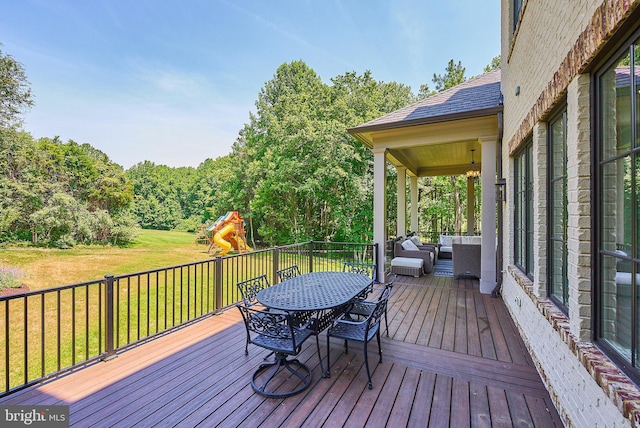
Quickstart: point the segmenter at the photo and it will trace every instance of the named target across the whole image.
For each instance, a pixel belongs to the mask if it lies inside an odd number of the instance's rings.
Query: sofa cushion
[[[456,237],[452,237],[452,244],[456,244],[477,245],[481,245],[481,240],[482,240],[481,236],[454,236]]]
[[[419,251],[419,249],[416,245],[415,243],[410,240],[405,240],[402,244],[403,249],[407,250],[408,251]]]
[[[423,260],[421,259],[416,258],[400,257],[395,257],[397,258],[393,258],[391,262],[391,266],[406,267],[413,267],[422,268],[423,264]]]
[[[452,243],[452,238],[454,237],[447,235],[440,235],[439,242],[443,247],[451,247]]]

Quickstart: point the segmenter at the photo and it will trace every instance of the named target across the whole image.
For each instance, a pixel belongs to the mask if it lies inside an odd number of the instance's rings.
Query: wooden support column
[[[418,177],[411,175],[410,178],[410,194],[411,202],[410,200],[411,208],[410,214],[411,216],[411,226],[410,230],[415,233],[419,236],[418,211]]]
[[[397,171],[397,212],[396,233],[396,237],[407,235],[406,234],[407,229],[406,224],[406,167],[402,166],[396,167]]]
[[[475,201],[475,178],[470,175],[467,179],[467,235],[472,237],[475,233],[475,213],[474,209]]]
[[[496,179],[496,156],[497,142],[493,140],[482,141],[482,212],[481,268],[480,291],[485,294],[490,294],[495,287],[497,282],[496,269],[496,246],[497,242],[496,225],[496,191],[495,187]]]
[[[384,278],[385,264],[386,264],[385,255],[386,242],[387,238],[386,233],[386,148],[373,148],[374,178],[373,222],[374,224],[373,237],[374,243],[377,244],[378,252],[377,256],[378,264],[378,278]]]

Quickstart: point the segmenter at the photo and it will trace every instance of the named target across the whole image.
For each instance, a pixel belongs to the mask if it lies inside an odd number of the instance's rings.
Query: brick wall
[[[504,116],[504,141],[509,142],[518,131],[522,122],[526,120],[528,125],[527,133],[531,131],[536,121],[536,117],[529,117],[531,108],[537,105],[542,94],[552,99],[545,100],[543,109],[547,110],[563,93],[562,89],[551,94],[546,94],[548,83],[558,79],[554,77],[571,48],[589,23],[595,10],[601,5],[602,0],[540,1],[526,1],[517,33],[513,37],[510,24],[504,21],[512,15],[505,16],[505,9],[511,7],[513,0],[503,0],[502,46],[501,53],[503,67],[502,86],[505,107]],[[521,93],[516,97],[515,92],[519,85]]]
[[[592,345],[577,341],[569,331],[568,322],[565,316],[548,300],[536,298],[532,291],[532,282],[511,268],[510,274],[506,276],[503,286],[503,297],[527,346],[532,352],[532,357],[565,425],[569,427],[629,427],[632,419],[638,425],[637,397],[630,382]],[[516,299],[522,303],[517,306]]]
[[[569,426],[619,426],[640,425],[640,390],[605,356],[590,342],[592,305],[591,286],[591,159],[591,134],[590,75],[584,73],[592,60],[606,49],[607,43],[639,4],[640,0],[575,0],[571,2],[526,1],[519,25],[514,34],[511,20],[512,0],[502,0],[502,89],[504,100],[503,166],[507,180],[507,201],[504,220],[504,267],[503,298],[522,334],[524,339],[564,421]],[[566,102],[567,111],[568,265],[569,311],[566,316],[546,298],[547,280],[547,235],[546,170],[547,166],[546,121],[553,109]],[[534,177],[534,273],[532,281],[513,266],[513,177],[513,156],[530,135],[533,143]],[[611,295],[605,304],[609,306],[614,319],[620,297]],[[615,323],[610,324],[607,331],[615,335]],[[618,207],[612,206],[611,212],[614,216]]]

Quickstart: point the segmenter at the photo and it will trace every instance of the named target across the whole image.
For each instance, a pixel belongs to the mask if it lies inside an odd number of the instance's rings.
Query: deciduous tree
[[[33,105],[33,101],[30,86],[23,66],[10,55],[4,53],[0,49],[0,127],[4,128],[19,125],[22,121],[21,115]]]

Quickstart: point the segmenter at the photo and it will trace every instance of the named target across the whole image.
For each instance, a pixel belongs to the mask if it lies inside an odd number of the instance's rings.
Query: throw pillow
[[[403,249],[409,251],[419,251],[419,248],[410,240],[405,240],[402,244]]]
[[[417,236],[412,236],[410,239],[416,246],[421,245],[422,245],[422,243]]]

